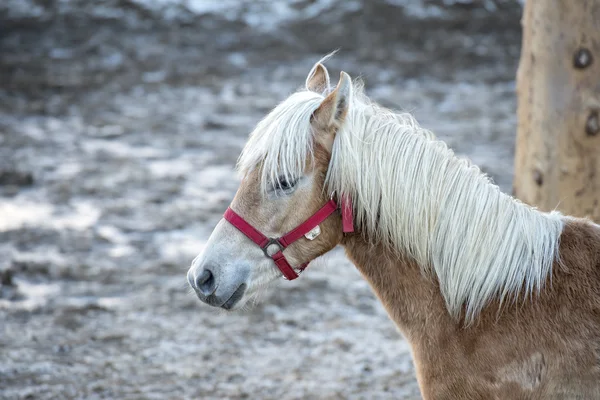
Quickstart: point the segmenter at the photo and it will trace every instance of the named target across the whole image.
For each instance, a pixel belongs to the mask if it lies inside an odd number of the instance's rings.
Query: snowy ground
[[[335,77],[342,68],[354,76],[363,75],[369,95],[386,105],[412,111],[423,124],[489,173],[504,190],[510,191],[515,130],[514,78],[520,43],[520,5],[509,1],[351,0],[284,1],[86,0],[5,0],[0,5],[0,399],[108,398],[281,399],[419,399],[410,351],[363,280],[338,250],[315,263],[297,282],[283,283],[261,303],[245,313],[225,314],[203,307],[187,288],[184,275],[229,202],[238,184],[232,168],[251,128],[271,107],[304,82],[305,74],[320,56],[339,47],[340,52],[329,64]]]

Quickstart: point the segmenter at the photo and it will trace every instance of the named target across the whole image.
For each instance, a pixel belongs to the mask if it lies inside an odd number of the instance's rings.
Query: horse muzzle
[[[233,309],[243,296],[246,290],[247,286],[245,279],[235,279],[239,282],[218,282],[221,280],[218,274],[215,274],[214,269],[206,266],[201,268],[196,269],[192,267],[188,272],[187,277],[188,283],[195,293],[198,298],[203,302],[211,306],[229,310]]]

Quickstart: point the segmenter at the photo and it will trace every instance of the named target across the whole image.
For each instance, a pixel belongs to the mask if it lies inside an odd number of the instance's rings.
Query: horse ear
[[[339,128],[343,122],[347,113],[352,93],[352,84],[350,76],[342,70],[340,79],[336,87],[322,102],[313,114],[314,121],[322,128],[328,129],[333,128]]]
[[[336,132],[342,125],[347,114],[352,94],[352,84],[350,76],[346,73],[342,71],[337,87],[325,98],[317,109],[313,114],[313,124],[317,132],[317,140],[325,146],[331,152]]]
[[[307,90],[321,94],[323,94],[329,89],[330,83],[329,75],[327,70],[324,65],[320,63],[316,63],[311,70],[308,75],[306,81],[306,88]]]

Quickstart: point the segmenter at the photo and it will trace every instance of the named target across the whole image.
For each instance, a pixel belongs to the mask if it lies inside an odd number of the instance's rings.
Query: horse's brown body
[[[347,236],[343,241],[347,254],[371,285],[393,319],[412,347],[420,388],[425,399],[600,399],[600,228],[586,221],[573,219],[566,223],[561,239],[560,252],[562,263],[555,263],[552,280],[539,294],[525,299],[521,298],[516,304],[490,304],[471,326],[465,327],[461,321],[454,321],[449,315],[436,280],[423,275],[419,266],[409,261],[401,261],[382,246],[369,245],[360,235]]]

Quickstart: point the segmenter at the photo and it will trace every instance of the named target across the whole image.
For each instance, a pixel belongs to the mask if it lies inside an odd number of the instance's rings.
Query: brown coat
[[[540,294],[509,305],[490,304],[472,326],[465,327],[462,321],[453,321],[446,308],[436,280],[423,275],[420,268],[409,260],[399,259],[381,246],[368,245],[359,233],[342,240],[347,254],[370,284],[401,331],[412,346],[420,388],[425,399],[600,399],[600,229],[589,221],[573,219],[566,223],[561,239],[560,252],[563,263],[555,263],[552,280]]]

